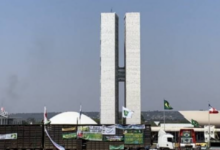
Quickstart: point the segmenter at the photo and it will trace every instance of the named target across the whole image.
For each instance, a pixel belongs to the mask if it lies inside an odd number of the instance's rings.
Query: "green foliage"
[[[42,124],[42,121],[36,121],[35,118],[31,117],[27,118],[27,119],[22,121],[22,125],[36,124]]]
[[[35,124],[36,122],[35,118],[28,118],[27,121],[29,124]]]
[[[142,113],[141,114],[141,123],[144,124],[145,123],[145,119]]]
[[[100,124],[100,119],[98,118],[91,118],[98,124]]]
[[[28,125],[28,122],[24,120],[22,121],[22,125]]]
[[[186,124],[191,123],[187,120],[180,120],[179,123],[188,123]]]

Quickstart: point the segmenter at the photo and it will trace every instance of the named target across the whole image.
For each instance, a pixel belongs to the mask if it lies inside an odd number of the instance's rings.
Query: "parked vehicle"
[[[213,150],[211,149],[216,150],[220,150],[220,141],[219,137],[217,133],[214,133],[214,138],[212,138],[210,139],[210,143],[209,147],[210,145],[209,149],[210,149]]]
[[[220,140],[216,140],[212,139],[210,141],[210,145],[209,149],[212,150],[220,150]]]
[[[179,143],[179,148],[182,149],[195,149],[196,147],[196,138],[194,129],[180,129],[179,133],[179,137],[178,138],[179,142],[178,145]]]
[[[167,133],[163,130],[161,130],[163,129],[159,130],[158,135],[158,140],[157,149],[161,150],[166,149],[175,149],[175,143],[173,142],[174,140],[174,136],[171,134]]]

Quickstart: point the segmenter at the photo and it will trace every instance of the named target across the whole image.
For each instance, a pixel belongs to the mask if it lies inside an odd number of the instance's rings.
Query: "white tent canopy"
[[[79,113],[77,112],[65,112],[58,114],[50,119],[52,125],[53,124],[77,124],[77,120],[78,120],[78,124],[97,124],[94,120],[87,116],[83,114],[81,114],[81,119],[79,119]]]

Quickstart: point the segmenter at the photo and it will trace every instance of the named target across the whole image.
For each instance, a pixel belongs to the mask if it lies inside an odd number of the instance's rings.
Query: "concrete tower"
[[[125,97],[124,106],[135,112],[132,117],[126,120],[126,124],[141,124],[141,105],[140,74],[140,13],[126,13],[125,18],[125,39],[124,43],[125,49],[125,67],[118,67],[118,16],[114,13],[102,13],[101,16],[101,114],[100,116],[101,120],[101,124],[114,124],[118,123],[118,114],[119,110],[118,105],[118,82],[125,82]]]
[[[124,21],[125,21],[125,72],[125,106],[130,109],[134,111],[132,118],[126,119],[126,124],[140,124],[141,122],[141,98],[140,81],[141,77],[140,76],[140,13],[126,13]]]
[[[118,59],[118,16],[114,13],[101,13],[101,61],[101,112],[100,116],[101,120],[101,124],[115,124],[118,119],[118,83],[117,79]]]

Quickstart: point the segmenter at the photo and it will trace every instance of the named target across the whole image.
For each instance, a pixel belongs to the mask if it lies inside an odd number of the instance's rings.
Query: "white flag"
[[[45,127],[45,132],[50,140],[53,144],[58,150],[64,150],[66,149],[62,146],[53,141],[48,132],[47,133],[47,129]]]
[[[47,111],[45,106],[44,109],[44,124],[49,124],[50,122],[47,118]]]
[[[127,108],[123,107],[122,107],[122,117],[125,118],[132,118],[132,114],[135,113]]]

